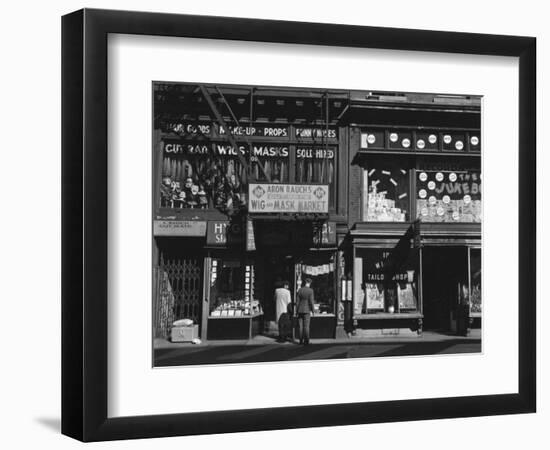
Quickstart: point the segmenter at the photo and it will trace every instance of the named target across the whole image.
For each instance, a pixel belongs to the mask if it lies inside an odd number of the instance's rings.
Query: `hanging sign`
[[[204,236],[206,233],[206,221],[196,221],[174,220],[154,220],[153,228],[154,236]]]
[[[249,203],[248,207],[250,213],[328,213],[329,195],[329,185],[259,183],[249,183]]]
[[[231,223],[228,221],[208,221],[206,236],[206,243],[210,246],[224,246],[228,244],[242,243],[244,231],[242,223]]]
[[[246,248],[248,251],[252,251],[256,250],[254,231],[253,221],[251,220],[247,220],[246,225]]]

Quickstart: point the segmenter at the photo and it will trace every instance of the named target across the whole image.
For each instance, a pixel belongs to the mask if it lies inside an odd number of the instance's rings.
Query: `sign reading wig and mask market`
[[[328,213],[329,197],[329,186],[317,184],[290,184],[268,183],[249,183],[249,202],[248,207],[250,213],[307,213],[311,214]]]

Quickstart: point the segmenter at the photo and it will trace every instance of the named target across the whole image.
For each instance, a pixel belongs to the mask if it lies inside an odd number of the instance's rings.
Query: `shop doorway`
[[[468,282],[468,254],[467,247],[425,247],[422,254],[423,306],[423,329],[446,333],[452,331],[456,326],[455,312],[460,301],[461,291]]]
[[[183,319],[190,319],[201,328],[202,288],[202,280],[203,262],[202,258],[189,258],[167,259],[161,256],[160,264],[156,267],[157,294],[158,298],[154,312],[155,336],[168,339],[173,321]]]
[[[281,287],[285,281],[289,283],[292,301],[294,301],[294,258],[292,254],[278,253],[269,253],[265,252],[263,256],[262,272],[263,286],[263,303],[262,307],[264,312],[264,334],[275,337],[278,337],[278,329],[276,321],[276,312],[274,296],[276,288]]]
[[[311,278],[315,301],[315,317],[311,323],[311,337],[334,337],[335,318],[336,276],[335,254],[333,250],[313,252],[309,251],[303,252],[282,249],[278,252],[265,252],[261,261],[263,289],[264,336],[278,338],[278,326],[276,320],[276,310],[274,296],[276,288],[281,286],[285,281],[289,283],[292,303],[296,301],[296,293],[306,278]]]
[[[153,311],[153,321],[155,337],[169,339],[173,322],[182,319],[190,319],[198,326],[199,336],[202,331],[203,275],[204,267],[204,257],[201,250],[202,242],[199,238],[184,238],[162,237],[156,239],[158,251],[158,257],[154,269],[154,291],[155,299]]]

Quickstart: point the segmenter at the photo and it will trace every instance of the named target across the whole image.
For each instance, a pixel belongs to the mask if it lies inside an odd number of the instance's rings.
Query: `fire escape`
[[[248,151],[244,154],[237,150],[237,156],[242,164],[246,169],[248,183],[260,181],[256,179],[256,172],[252,169],[251,158],[253,154],[253,147],[254,129],[261,110],[271,106],[272,111],[288,111],[280,116],[287,119],[289,111],[295,122],[321,129],[320,141],[315,141],[314,146],[322,148],[327,156],[329,149],[329,131],[331,127],[336,127],[341,124],[349,108],[349,93],[324,91],[320,90],[307,90],[297,91],[285,89],[265,88],[247,88],[247,96],[239,95],[230,95],[230,89],[225,88],[226,94],[217,86],[199,85],[194,92],[200,93],[208,105],[210,111],[220,129],[226,130],[226,136],[231,146],[235,149],[239,149],[239,141],[244,143]],[[306,221],[312,223],[314,241],[320,244],[323,226],[328,218],[328,214],[278,215],[279,220],[287,220]],[[272,178],[262,165],[258,164],[261,174],[261,182],[272,183]],[[328,157],[322,160],[321,174],[328,174]],[[245,129],[250,131],[236,135],[232,130],[243,129],[243,124]],[[249,221],[251,217],[246,207],[244,220]],[[243,106],[248,103],[247,115],[243,110]]]

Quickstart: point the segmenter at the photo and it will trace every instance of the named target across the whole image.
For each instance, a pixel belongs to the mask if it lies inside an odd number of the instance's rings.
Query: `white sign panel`
[[[368,148],[369,146],[368,137],[370,136],[366,133],[361,133],[361,148]]]
[[[155,236],[204,236],[206,233],[206,221],[197,221],[175,220],[154,220],[153,227],[153,232]]]
[[[249,183],[249,212],[254,213],[328,213],[329,193],[328,185],[281,184],[275,183]]]

